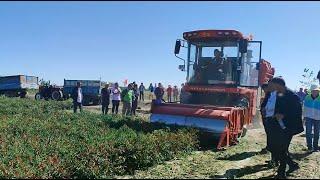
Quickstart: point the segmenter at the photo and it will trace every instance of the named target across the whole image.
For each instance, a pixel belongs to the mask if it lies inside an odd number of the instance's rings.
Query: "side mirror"
[[[177,40],[175,46],[175,51],[174,52],[175,54],[179,54],[181,45],[181,41],[179,40]]]
[[[185,71],[185,65],[179,65],[178,69],[179,67],[179,70],[184,71]]]
[[[246,39],[242,39],[244,40],[240,40],[239,45],[239,52],[242,53],[247,53],[248,44],[248,40]]]

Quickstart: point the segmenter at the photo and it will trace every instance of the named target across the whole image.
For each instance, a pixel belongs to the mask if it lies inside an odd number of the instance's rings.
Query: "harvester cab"
[[[177,39],[174,52],[176,57],[184,61],[184,64],[179,66],[179,70],[186,71],[186,82],[180,95],[180,103],[164,103],[159,105],[152,103],[150,122],[160,122],[172,125],[188,126],[200,129],[216,139],[218,149],[220,149],[238,143],[240,137],[244,136],[247,125],[251,124],[260,104],[261,85],[273,77],[274,71],[269,62],[261,58],[262,41],[253,41],[248,38],[244,38],[240,32],[233,30],[201,30],[182,33],[184,39]],[[186,59],[179,56],[181,47],[186,48]]]

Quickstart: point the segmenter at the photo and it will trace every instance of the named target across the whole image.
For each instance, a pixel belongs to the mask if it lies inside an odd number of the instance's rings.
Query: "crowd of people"
[[[113,115],[118,113],[120,102],[122,102],[122,115],[136,115],[136,111],[138,107],[138,101],[145,101],[145,93],[148,89],[150,91],[149,96],[149,100],[152,100],[155,96],[157,100],[160,99],[165,102],[164,97],[166,91],[167,97],[167,102],[178,102],[178,98],[180,91],[176,85],[172,89],[171,85],[168,85],[168,88],[165,89],[161,83],[156,84],[153,86],[151,82],[147,90],[142,82],[139,86],[134,82],[129,84],[122,91],[118,83],[114,83],[112,87],[109,87],[109,84],[105,84],[104,88],[101,89],[101,104],[102,114],[108,114],[110,102],[110,98],[111,100],[112,106],[111,110]],[[83,96],[80,82],[78,82],[72,93],[73,104],[74,110],[76,114],[78,107],[81,113],[82,107]]]
[[[271,160],[269,161],[270,165],[275,166],[279,165],[276,178],[286,178],[287,175],[296,170],[299,169],[298,163],[294,162],[289,152],[289,147],[293,136],[304,132],[304,124],[305,122],[307,151],[310,153],[319,151],[318,140],[319,140],[320,118],[320,98],[319,93],[320,89],[318,85],[312,85],[310,89],[311,90],[300,88],[299,92],[295,93],[286,87],[285,81],[280,76],[272,79],[267,83],[262,86],[265,96],[260,108],[267,139],[267,146],[261,152],[271,152]],[[286,166],[289,165],[289,169],[286,173]]]

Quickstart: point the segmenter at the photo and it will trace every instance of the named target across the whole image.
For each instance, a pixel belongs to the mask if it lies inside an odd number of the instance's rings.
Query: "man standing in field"
[[[173,98],[176,103],[178,100],[179,91],[176,85],[175,85],[173,89]]]
[[[127,88],[127,89],[124,90],[121,95],[122,96],[121,98],[123,102],[122,116],[123,115],[131,115],[131,111],[133,99],[134,97],[132,84],[129,84]]]
[[[77,82],[77,86],[73,89],[72,94],[73,103],[74,113],[78,112],[77,111],[78,106],[81,113],[82,111],[82,105],[83,97],[81,85],[81,82]]]
[[[153,97],[154,88],[152,84],[153,83],[150,83],[149,88],[150,93],[149,96],[150,101]]]
[[[140,97],[140,101],[143,100],[144,102],[144,95],[145,87],[142,82],[140,86],[139,85]]]
[[[162,101],[164,101],[163,98],[164,94],[164,90],[161,83],[158,83],[158,87],[156,87],[154,92],[156,97],[156,102],[157,104],[161,104]]]
[[[275,77],[269,82],[270,90],[276,93],[275,98],[276,96],[274,111],[274,115],[267,120],[268,127],[270,131],[270,140],[269,147],[270,145],[270,150],[276,157],[280,161],[280,165],[278,169],[276,178],[285,179],[286,175],[298,169],[299,167],[297,163],[292,160],[289,153],[289,147],[293,136],[298,134],[304,131],[302,120],[302,105],[298,96],[293,92],[287,88],[284,80],[279,77]],[[286,173],[286,166],[289,165],[289,169]],[[269,98],[271,100],[271,94]]]
[[[266,124],[267,119],[266,116],[266,107],[268,100],[270,96],[270,91],[268,87],[268,83],[266,83],[261,86],[261,87],[264,93],[264,97],[262,102],[260,106],[260,111],[262,119],[262,121],[265,131],[267,139],[267,144],[265,148],[261,150],[261,153],[267,153],[268,149],[268,141],[269,143],[268,139],[269,135],[268,137],[268,128]]]
[[[306,94],[307,93],[303,92],[303,88],[300,88],[299,92],[297,94],[300,99],[301,102],[303,102],[306,96]]]
[[[139,93],[138,89],[138,85],[136,83],[133,88],[133,93],[134,97],[132,101],[132,105],[131,112],[132,115],[136,115],[136,110],[138,106]]]
[[[108,109],[108,107],[110,103],[110,96],[111,92],[109,88],[109,84],[105,84],[105,87],[101,90],[102,110],[102,114],[107,114],[108,112],[109,107]]]
[[[312,85],[311,88],[311,94],[307,96],[306,97],[304,101],[304,117],[306,128],[306,136],[308,151],[310,152],[314,151],[315,152],[319,150],[318,143],[319,139],[320,119],[320,104],[319,87],[316,85]],[[313,138],[312,135],[312,128],[313,130]]]
[[[113,88],[112,89],[112,113],[118,114],[119,105],[121,100],[121,89],[119,87],[118,83],[115,83]]]
[[[172,88],[170,84],[167,89],[167,96],[168,102],[172,102]]]

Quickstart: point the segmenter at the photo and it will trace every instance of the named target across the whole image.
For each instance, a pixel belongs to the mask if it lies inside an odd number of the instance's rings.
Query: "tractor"
[[[176,57],[183,60],[184,64],[179,66],[180,70],[186,72],[186,81],[184,86],[181,91],[180,99],[180,103],[158,103],[154,100],[151,107],[151,112],[150,121],[164,123],[170,125],[188,126],[199,129],[208,138],[210,143],[217,149],[224,149],[232,145],[237,144],[246,133],[249,124],[251,126],[253,121],[258,114],[262,91],[261,86],[274,76],[274,70],[269,62],[261,58],[262,41],[254,41],[250,38],[244,37],[241,32],[234,30],[198,30],[183,33],[183,39],[177,39],[174,52]],[[185,48],[185,52],[186,58],[180,57],[181,47]]]
[[[39,87],[39,90],[37,94],[36,92],[35,99],[38,100],[43,99],[48,100],[50,100],[49,99],[58,101],[60,100],[64,100],[65,98],[62,92],[63,92],[63,89],[64,88],[53,85],[50,84],[50,80],[49,82],[45,82],[43,81]]]

